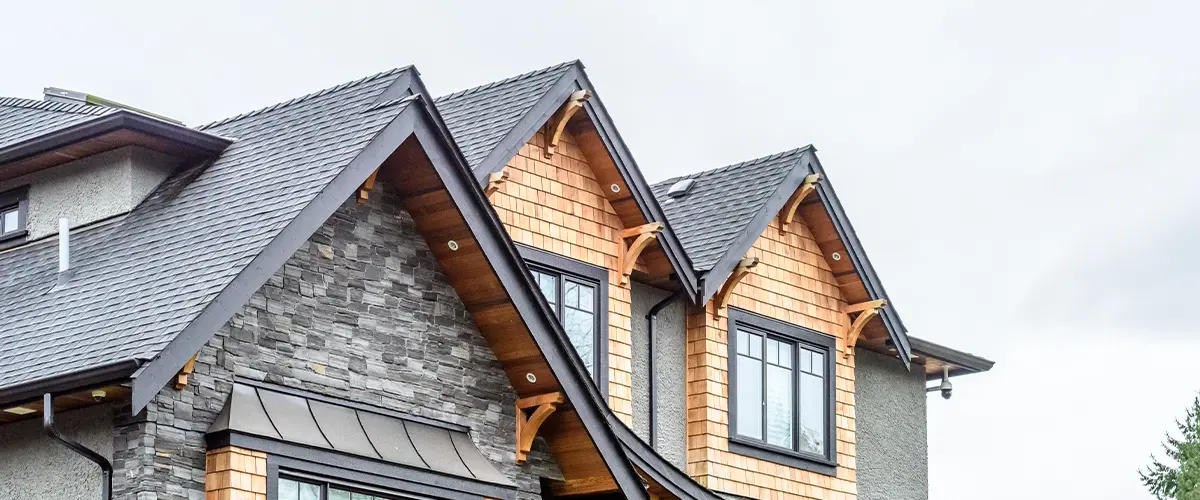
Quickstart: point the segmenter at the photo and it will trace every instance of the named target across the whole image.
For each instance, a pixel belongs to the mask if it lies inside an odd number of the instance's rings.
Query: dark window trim
[[[608,398],[609,339],[608,318],[609,311],[608,270],[585,262],[523,244],[516,244],[519,253],[533,271],[542,269],[579,278],[596,283],[599,308],[597,312],[597,345],[595,351],[598,359],[594,360],[596,371],[594,379],[603,398]],[[560,302],[556,307],[563,307]]]
[[[0,193],[0,208],[10,207],[15,204],[18,208],[21,229],[7,234],[0,235],[0,249],[18,245],[26,242],[28,223],[28,194],[29,186],[26,185],[9,190]]]
[[[836,338],[816,331],[740,309],[729,307],[726,348],[729,370],[729,451],[793,467],[827,475],[836,475],[836,380]],[[737,327],[741,324],[820,349],[825,349],[826,406],[825,425],[825,450],[822,456],[772,445],[750,438],[744,438],[736,434],[738,414],[737,410],[736,338]],[[799,399],[793,395],[795,405],[799,406]]]
[[[234,432],[224,432],[206,436],[208,450],[228,446],[235,446],[267,453],[267,500],[278,500],[278,480],[280,475],[320,480],[357,489],[378,490],[394,497],[416,496],[458,500],[476,500],[481,497],[511,500],[516,498],[516,489],[427,470],[420,470],[361,457]]]

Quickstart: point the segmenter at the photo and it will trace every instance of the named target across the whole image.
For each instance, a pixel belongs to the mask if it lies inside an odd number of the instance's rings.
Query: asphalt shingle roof
[[[499,144],[518,122],[537,102],[576,62],[572,61],[439,97],[434,101],[437,108],[471,168],[475,169]]]
[[[403,72],[403,68],[379,74],[280,104],[201,127],[207,132],[236,140],[206,168],[199,166],[178,171],[125,218],[77,232],[72,238],[72,278],[57,286],[57,245],[55,237],[0,253],[0,367],[0,387],[60,375],[93,366],[130,359],[151,359],[189,324],[304,207],[334,179],[382,128],[399,114],[412,99],[392,101],[388,107],[371,103]],[[6,115],[0,115],[0,130],[7,126]]]
[[[59,103],[12,97],[0,97],[0,149],[58,130],[94,119],[117,110],[115,108],[85,104]]]
[[[763,207],[806,150],[801,148],[736,164],[669,179],[650,186],[653,192],[697,272],[709,271],[730,248],[753,218]],[[686,179],[694,179],[695,183],[689,192],[680,199],[667,196],[668,189],[677,182]]]

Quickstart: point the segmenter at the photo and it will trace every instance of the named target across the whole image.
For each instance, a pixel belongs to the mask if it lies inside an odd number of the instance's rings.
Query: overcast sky
[[[1195,144],[1200,136],[1200,33],[1195,2],[953,2],[788,2],[775,5],[674,3],[550,2],[517,6],[502,2],[291,2],[250,7],[208,0],[189,10],[177,2],[112,5],[89,2],[20,2],[4,7],[0,95],[38,98],[46,85],[94,93],[198,125],[397,66],[416,64],[432,92],[439,95],[571,59],[580,58],[648,179],[654,181],[814,143],[876,268],[912,334],[996,360],[993,372],[957,379],[953,400],[929,399],[931,498],[936,499],[1148,499],[1135,474],[1199,388],[1200,339],[1192,315],[1200,210]]]

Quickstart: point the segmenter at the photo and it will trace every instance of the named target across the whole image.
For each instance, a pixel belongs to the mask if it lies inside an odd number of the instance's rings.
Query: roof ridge
[[[698,178],[704,176],[748,166],[775,160],[782,157],[790,155],[798,154],[813,148],[811,144],[805,146],[771,154],[761,157],[751,159],[732,164],[722,166],[669,178],[652,184],[652,187],[664,186],[681,180]]]
[[[250,117],[257,116],[272,111],[325,95],[354,86],[389,76],[397,75],[414,68],[413,64],[401,67],[394,68],[351,81],[343,83],[285,101],[276,103],[268,106],[212,122],[197,126],[195,130],[202,130],[219,126]]]
[[[116,109],[108,106],[82,103],[71,103],[47,101],[16,97],[0,97],[0,107],[6,107],[32,109],[47,111],[89,115],[98,115],[106,113]]]
[[[558,70],[572,66],[581,62],[577,59],[572,60],[554,65],[496,81],[450,93],[436,98],[434,102],[443,102],[447,100],[454,99],[515,81]]]

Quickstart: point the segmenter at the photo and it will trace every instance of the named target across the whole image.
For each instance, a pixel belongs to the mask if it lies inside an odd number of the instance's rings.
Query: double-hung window
[[[534,281],[554,311],[577,354],[603,393],[605,387],[607,364],[607,285],[608,271],[602,268],[535,248],[519,245],[520,252],[530,269]]]
[[[729,451],[820,472],[832,474],[836,465],[834,423],[834,338],[808,329],[731,308],[729,320],[732,426]]]

